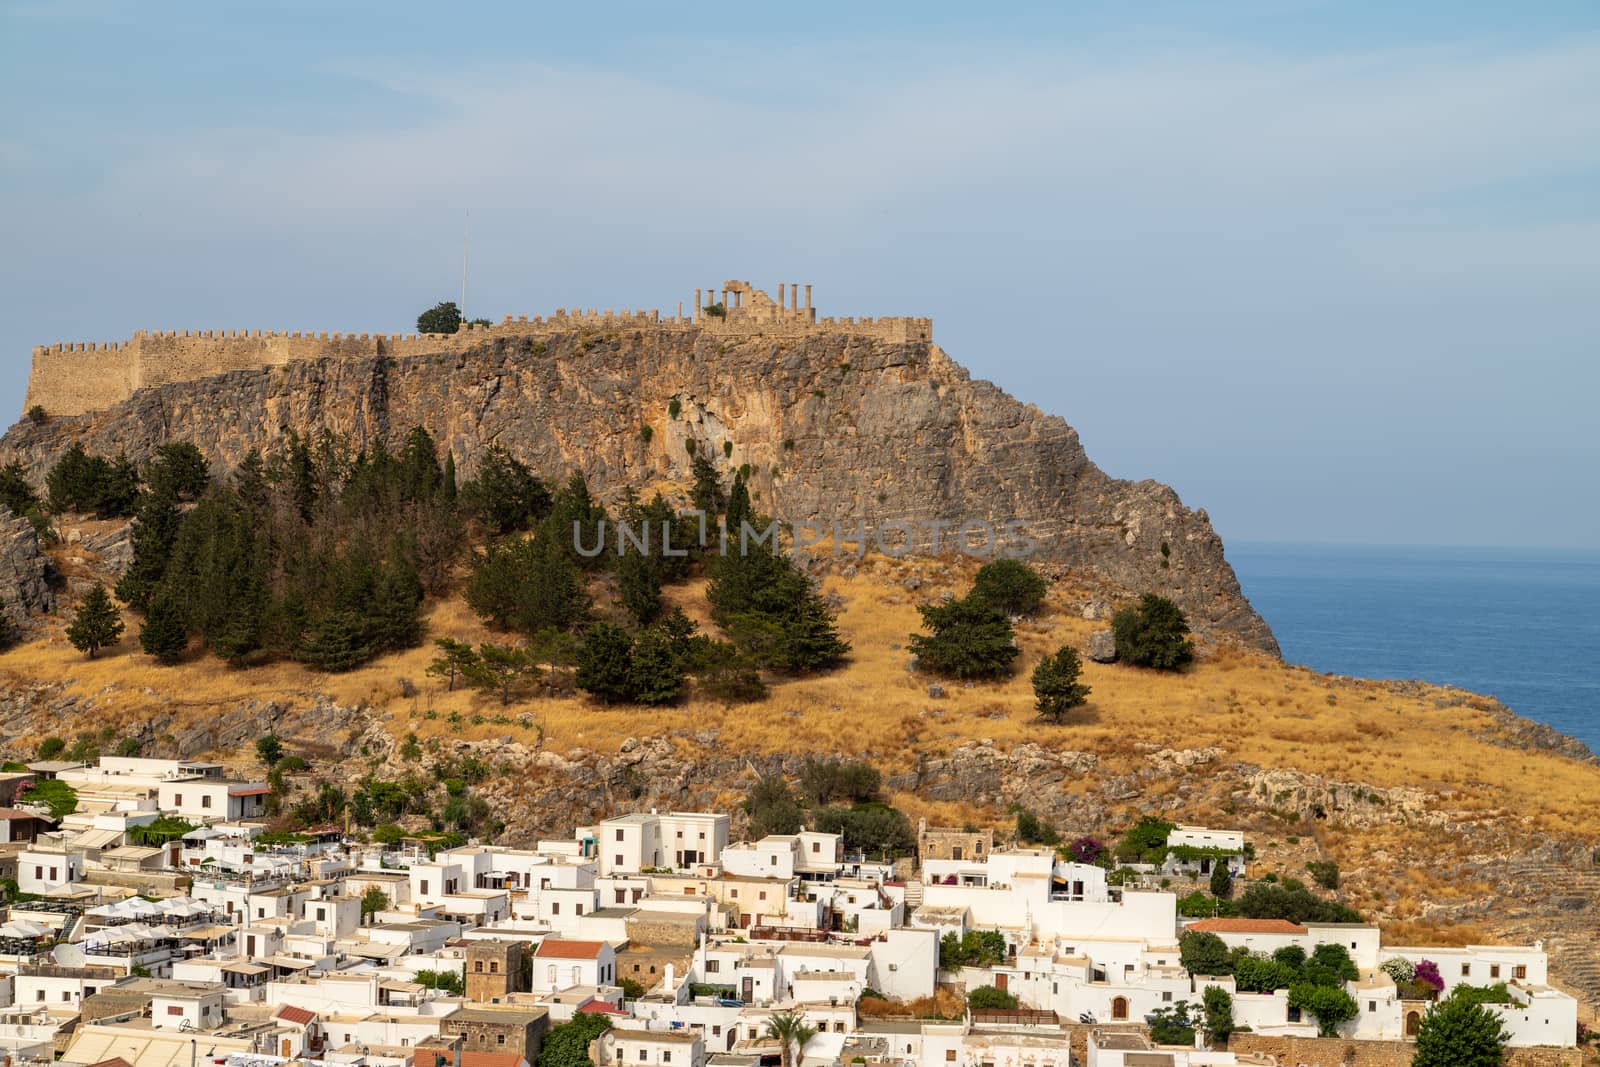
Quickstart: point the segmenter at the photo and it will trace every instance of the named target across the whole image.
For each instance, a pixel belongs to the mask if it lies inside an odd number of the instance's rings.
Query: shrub
[[[682,406],[680,400],[676,398],[669,399],[668,409],[669,419],[677,420],[681,416]]]
[[[1198,1021],[1195,1009],[1186,1001],[1179,1002],[1156,1010],[1146,1017],[1152,1042],[1159,1045],[1180,1045],[1193,1047],[1195,1040],[1195,1027]]]
[[[1030,811],[1019,808],[1016,815],[1016,833],[1020,842],[1052,846],[1059,843],[1059,835],[1054,827],[1042,821]]]
[[[1214,1042],[1226,1042],[1234,1029],[1233,1014],[1233,999],[1226,989],[1216,986],[1208,986],[1203,993],[1204,1027],[1209,1039]]]
[[[1136,607],[1125,608],[1115,613],[1111,622],[1118,660],[1132,665],[1162,670],[1179,670],[1193,660],[1193,644],[1188,638],[1189,628],[1183,613],[1171,600],[1147,592]]]
[[[1012,626],[1005,614],[983,602],[970,597],[941,604],[920,606],[918,610],[929,633],[910,636],[910,647],[920,665],[934,673],[962,679],[997,678],[1009,674],[1019,651],[1014,642]]]
[[[1048,586],[1047,581],[1029,566],[1015,559],[1000,559],[986,564],[979,569],[970,595],[1004,612],[1014,615],[1030,615],[1042,605]]]
[[[36,749],[36,758],[42,761],[57,760],[67,747],[66,741],[58,736],[52,736],[44,739],[39,743]]]
[[[1016,996],[1007,991],[1001,990],[993,985],[977,987],[968,993],[968,1007],[975,1011],[984,1010],[1015,1010],[1019,1003]]]
[[[1316,884],[1324,889],[1332,891],[1338,889],[1340,882],[1340,872],[1338,864],[1332,861],[1314,861],[1307,862],[1306,866]]]
[[[1358,1016],[1359,1008],[1352,996],[1341,988],[1306,982],[1290,986],[1288,998],[1289,1006],[1314,1015],[1318,1026],[1319,1036],[1327,1038],[1338,1036],[1338,1026]]]
[[[30,423],[34,425],[41,425],[48,421],[48,416],[43,406],[36,403],[27,410],[27,417]]]

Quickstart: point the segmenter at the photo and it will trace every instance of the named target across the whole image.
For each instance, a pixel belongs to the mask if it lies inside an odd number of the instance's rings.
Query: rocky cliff
[[[390,357],[320,359],[146,388],[106,411],[14,426],[0,442],[0,461],[20,460],[37,478],[76,440],[94,452],[142,457],[167,440],[192,440],[219,464],[235,464],[250,448],[272,449],[290,431],[339,434],[357,448],[396,439],[416,424],[427,427],[467,473],[483,448],[497,443],[549,475],[579,468],[602,495],[635,486],[687,483],[691,444],[728,471],[749,463],[758,506],[789,522],[839,523],[847,533],[862,523],[896,545],[907,527],[924,547],[937,523],[952,531],[965,522],[1020,523],[1043,557],[1129,593],[1158,591],[1182,603],[1199,628],[1230,631],[1258,647],[1277,652],[1271,632],[1245,599],[1205,511],[1190,511],[1165,484],[1113,480],[1088,460],[1071,426],[971,376],[929,341],[891,342],[839,332],[788,339],[725,339],[699,332],[638,329],[559,332],[545,339],[498,338],[462,352]]]

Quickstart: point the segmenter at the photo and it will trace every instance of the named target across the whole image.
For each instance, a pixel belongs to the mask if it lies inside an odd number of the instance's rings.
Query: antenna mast
[[[464,218],[461,293],[459,309],[463,325],[467,322],[466,310],[466,301],[468,274],[468,259],[470,228],[470,209],[466,209]]]

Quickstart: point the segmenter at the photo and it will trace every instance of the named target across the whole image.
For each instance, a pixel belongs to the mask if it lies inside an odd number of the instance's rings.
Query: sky
[[[0,413],[19,414],[33,344],[124,339],[137,329],[413,330],[417,311],[459,293],[463,231],[472,234],[467,312],[492,318],[570,307],[674,307],[727,278],[812,283],[819,314],[932,316],[936,342],[973,372],[1073,424],[1092,459],[1115,477],[1166,481],[1232,540],[1600,547],[1600,7],[1591,0],[1531,4],[1250,0],[1223,3],[606,5],[0,1]]]

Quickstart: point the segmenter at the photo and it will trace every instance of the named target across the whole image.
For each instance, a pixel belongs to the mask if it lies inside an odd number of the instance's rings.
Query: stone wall
[[[458,352],[496,338],[543,338],[559,332],[640,329],[678,333],[694,332],[732,340],[765,336],[787,339],[823,334],[840,334],[889,342],[932,341],[932,319],[899,317],[817,318],[809,305],[809,285],[806,307],[781,307],[743,281],[724,284],[722,315],[695,313],[664,316],[658,310],[558,309],[552,316],[509,316],[491,326],[467,326],[455,334],[441,335],[242,330],[138,331],[125,342],[62,343],[34,348],[24,411],[39,407],[49,415],[67,416],[105,410],[145,387],[200,379],[234,371],[328,358],[397,357]]]
[[[1237,1032],[1229,1039],[1228,1050],[1237,1053],[1257,1052],[1275,1056],[1280,1065],[1319,1064],[1329,1067],[1408,1067],[1413,1061],[1415,1045],[1402,1042],[1354,1040],[1338,1038],[1277,1037]],[[1520,1048],[1508,1050],[1505,1067],[1582,1067],[1584,1056],[1579,1049],[1543,1048]]]

